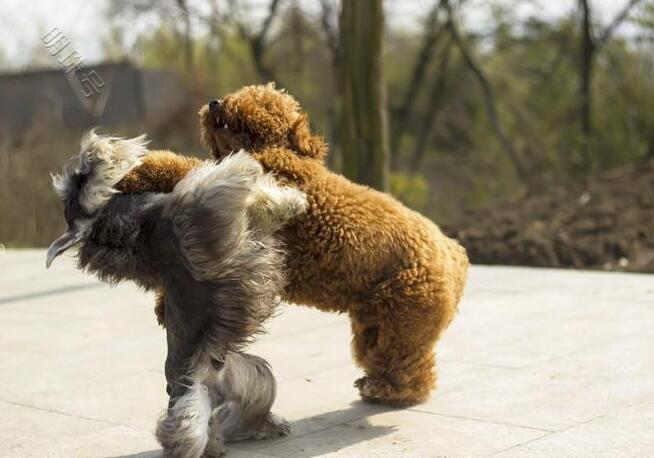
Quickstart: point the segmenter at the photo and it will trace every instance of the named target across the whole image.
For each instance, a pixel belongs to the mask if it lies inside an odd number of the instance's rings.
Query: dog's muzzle
[[[83,233],[76,231],[70,230],[67,231],[53,242],[49,247],[47,251],[46,268],[49,268],[56,257],[60,255],[70,248],[78,244],[82,238]]]

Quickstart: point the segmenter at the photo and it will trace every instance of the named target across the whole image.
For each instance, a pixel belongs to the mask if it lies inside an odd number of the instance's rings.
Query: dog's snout
[[[208,103],[210,111],[211,111],[213,115],[217,114],[220,109],[222,105],[222,102],[219,100],[212,100]]]

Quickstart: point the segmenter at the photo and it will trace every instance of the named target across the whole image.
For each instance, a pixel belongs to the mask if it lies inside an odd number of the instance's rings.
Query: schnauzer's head
[[[277,146],[290,148],[300,156],[311,158],[322,159],[327,151],[327,147],[321,137],[311,134],[308,117],[302,110],[298,102],[290,95],[284,91],[275,89],[272,83],[267,85],[247,86],[218,100],[212,100],[200,109],[201,134],[203,143],[218,160],[231,153],[242,149],[251,150],[256,148]]]
[[[86,235],[98,213],[115,192],[113,188],[129,171],[140,163],[141,157],[148,153],[145,135],[130,139],[102,135],[98,135],[94,129],[82,136],[80,152],[66,163],[61,174],[52,175],[53,188],[63,204],[64,216],[67,226],[66,232],[51,244],[48,250],[46,265],[49,267],[53,260],[65,251],[81,242]]]

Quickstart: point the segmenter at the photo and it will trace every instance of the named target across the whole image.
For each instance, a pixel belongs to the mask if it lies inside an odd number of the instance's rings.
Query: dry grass
[[[50,185],[50,173],[59,172],[67,159],[79,151],[79,142],[83,131],[70,131],[51,119],[38,121],[19,141],[13,141],[10,147],[6,137],[0,137],[5,144],[0,144],[0,244],[9,247],[45,247],[64,230],[65,226],[62,215],[61,205]],[[133,126],[128,129],[112,129],[111,133],[128,136],[148,132],[157,139],[151,146],[155,148],[169,145],[186,154],[199,153],[197,128],[195,128],[195,114],[193,109],[181,119],[189,119],[187,123],[166,124],[165,126],[153,125],[146,127]],[[188,149],[179,145],[188,145]]]
[[[64,228],[60,203],[51,188],[49,174],[60,170],[65,160],[79,150],[79,134],[66,134],[55,137],[32,130],[20,142],[17,146],[0,148],[0,242],[8,247],[47,246]]]

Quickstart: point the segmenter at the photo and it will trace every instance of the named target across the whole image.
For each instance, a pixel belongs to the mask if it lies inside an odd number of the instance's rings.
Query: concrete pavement
[[[350,359],[347,318],[289,305],[269,326],[270,332],[251,349],[271,362],[280,386],[274,411],[293,423],[290,437],[269,441],[231,444],[227,457],[329,457],[605,456],[653,456],[654,448],[654,276],[500,267],[473,267],[461,311],[438,348],[440,385],[428,403],[404,411],[361,403],[351,382],[360,374]],[[44,271],[44,250],[0,251],[0,457],[155,457],[161,454],[152,433],[157,418],[166,404],[164,374],[165,335],[155,322],[152,298],[127,284],[112,289],[75,270],[71,259],[58,259],[50,271]]]

